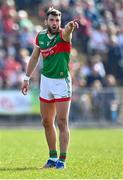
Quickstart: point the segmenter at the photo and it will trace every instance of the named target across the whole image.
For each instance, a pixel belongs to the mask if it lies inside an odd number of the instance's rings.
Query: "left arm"
[[[79,27],[77,20],[72,20],[74,21],[71,21],[66,25],[64,31],[63,29],[62,36],[64,41],[70,42],[72,37],[72,33],[74,30],[74,29]]]

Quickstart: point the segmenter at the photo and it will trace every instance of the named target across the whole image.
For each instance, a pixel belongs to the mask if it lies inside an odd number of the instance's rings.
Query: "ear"
[[[47,26],[47,20],[45,18],[44,25]]]

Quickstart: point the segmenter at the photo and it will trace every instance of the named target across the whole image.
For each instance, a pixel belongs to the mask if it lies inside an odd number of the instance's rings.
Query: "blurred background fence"
[[[99,89],[93,88],[82,88],[84,89],[79,88],[73,91],[73,95],[72,100],[70,112],[70,124],[76,126],[80,127],[84,125],[85,126],[111,126],[111,125],[122,126],[123,124],[123,96],[122,94],[123,88],[117,88],[103,88]],[[1,127],[20,127],[25,127],[29,126],[33,127],[41,125],[40,120],[41,122],[39,100],[38,96],[39,92],[39,90],[37,89],[33,89],[32,87],[32,89],[27,96],[23,96],[20,91],[16,90],[10,90],[0,91],[0,123]]]

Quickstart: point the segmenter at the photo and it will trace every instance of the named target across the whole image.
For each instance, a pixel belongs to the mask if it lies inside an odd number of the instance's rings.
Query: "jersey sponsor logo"
[[[42,56],[45,58],[51,55],[56,54],[61,52],[65,52],[70,53],[71,46],[70,43],[65,42],[61,42],[52,47],[45,49],[41,49]]]

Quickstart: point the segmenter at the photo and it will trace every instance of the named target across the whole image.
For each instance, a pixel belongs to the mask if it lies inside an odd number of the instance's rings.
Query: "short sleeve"
[[[35,38],[34,44],[38,47],[39,47],[38,36],[39,33],[38,33]]]

